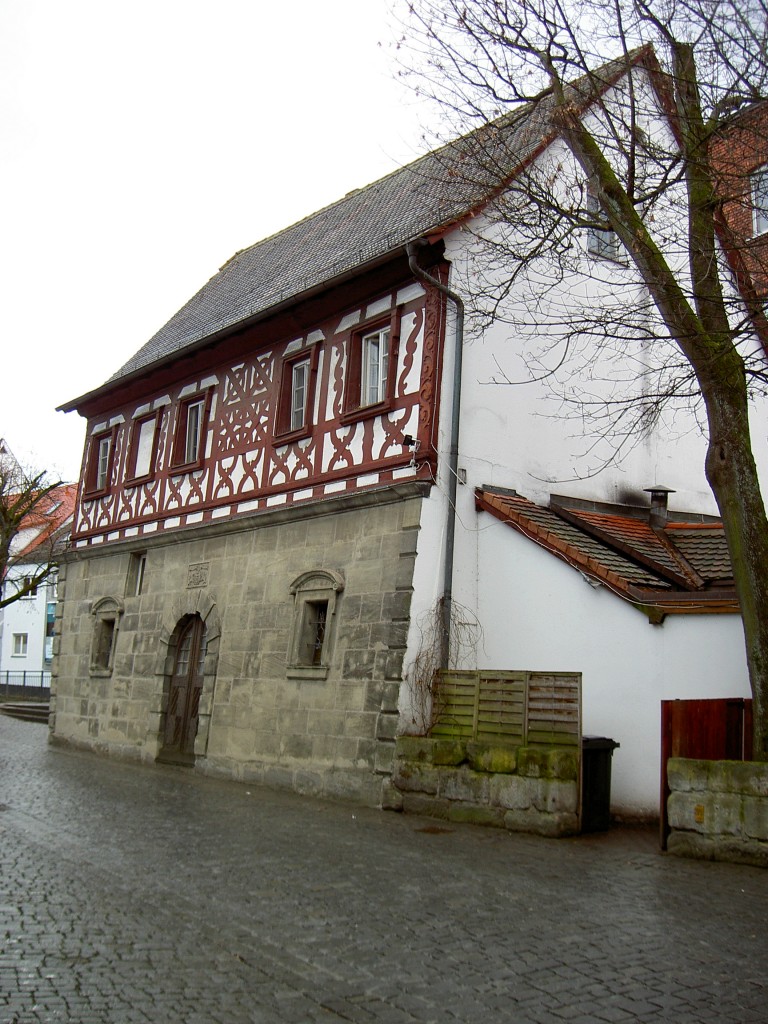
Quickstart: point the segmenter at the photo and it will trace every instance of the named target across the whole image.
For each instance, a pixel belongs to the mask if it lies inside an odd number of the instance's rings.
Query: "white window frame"
[[[753,213],[753,238],[768,232],[768,164],[764,164],[751,173],[751,193]]]
[[[205,396],[187,403],[185,411],[186,415],[184,449],[184,464],[196,463],[199,459],[202,440],[202,435],[206,401]]]
[[[107,488],[109,481],[109,473],[112,438],[111,434],[100,438],[98,442],[98,448],[96,468],[95,490],[102,491]]]
[[[26,657],[28,652],[28,633],[14,633],[12,636],[12,657]]]
[[[290,418],[290,427],[291,431],[302,429],[305,425],[307,412],[307,402],[309,390],[310,370],[310,360],[308,358],[292,362],[291,367]]]
[[[389,325],[364,334],[361,339],[361,352],[360,375],[361,386],[360,405],[364,407],[381,403],[386,400],[389,369],[390,345],[391,330]]]

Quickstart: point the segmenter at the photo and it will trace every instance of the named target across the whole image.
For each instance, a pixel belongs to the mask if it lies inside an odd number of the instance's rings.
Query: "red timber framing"
[[[428,292],[401,270],[378,275],[379,288],[353,283],[188,353],[141,376],[98,391],[80,404],[80,412],[89,415],[88,436],[95,439],[110,430],[113,439],[111,485],[101,494],[83,496],[75,519],[74,540],[79,547],[97,540],[115,540],[328,497],[408,479],[431,480],[436,468],[437,423],[444,330],[444,298],[434,290]],[[361,399],[360,340],[385,328],[388,363],[380,401],[367,405]],[[193,429],[198,415],[203,419],[195,461],[182,464],[184,446],[194,444]],[[418,441],[416,458],[403,439],[409,434]],[[303,422],[294,410],[300,402],[307,402]],[[140,437],[143,443],[141,464],[136,464]]]

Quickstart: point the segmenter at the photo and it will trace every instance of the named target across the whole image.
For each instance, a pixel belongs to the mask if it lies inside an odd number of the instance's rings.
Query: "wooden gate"
[[[667,809],[669,793],[667,762],[670,757],[694,758],[708,760],[750,760],[752,756],[752,700],[743,698],[726,698],[722,699],[676,700],[661,701],[661,753],[660,838],[662,849],[666,849],[669,832]]]

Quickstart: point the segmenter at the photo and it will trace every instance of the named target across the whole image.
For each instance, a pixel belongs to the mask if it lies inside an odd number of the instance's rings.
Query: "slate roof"
[[[60,407],[66,411],[77,408],[82,401],[108,390],[110,385],[167,360],[185,350],[276,309],[283,304],[327,286],[395,254],[409,242],[426,235],[438,235],[463,218],[472,215],[519,172],[521,166],[554,137],[551,119],[551,99],[546,96],[433,152],[349,195],[287,228],[237,253],[130,359],[102,387]],[[651,49],[641,47],[623,59],[609,63],[570,85],[575,104],[586,105],[627,70],[628,62],[653,61]]]
[[[676,613],[736,612],[738,608],[722,523],[714,519],[704,522],[694,514],[687,523],[685,513],[675,513],[675,521],[668,521],[663,528],[653,528],[648,518],[648,510],[627,506],[623,512],[615,506],[606,506],[601,510],[596,503],[588,510],[579,507],[579,501],[568,507],[559,500],[544,508],[513,492],[490,488],[477,488],[476,506],[494,516],[594,580],[605,585],[619,596],[643,607],[650,615]]]

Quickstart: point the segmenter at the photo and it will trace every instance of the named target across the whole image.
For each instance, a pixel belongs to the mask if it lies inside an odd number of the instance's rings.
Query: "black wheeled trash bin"
[[[621,744],[607,737],[586,736],[582,738],[582,758],[581,833],[609,830],[610,820],[611,767],[613,751]]]

